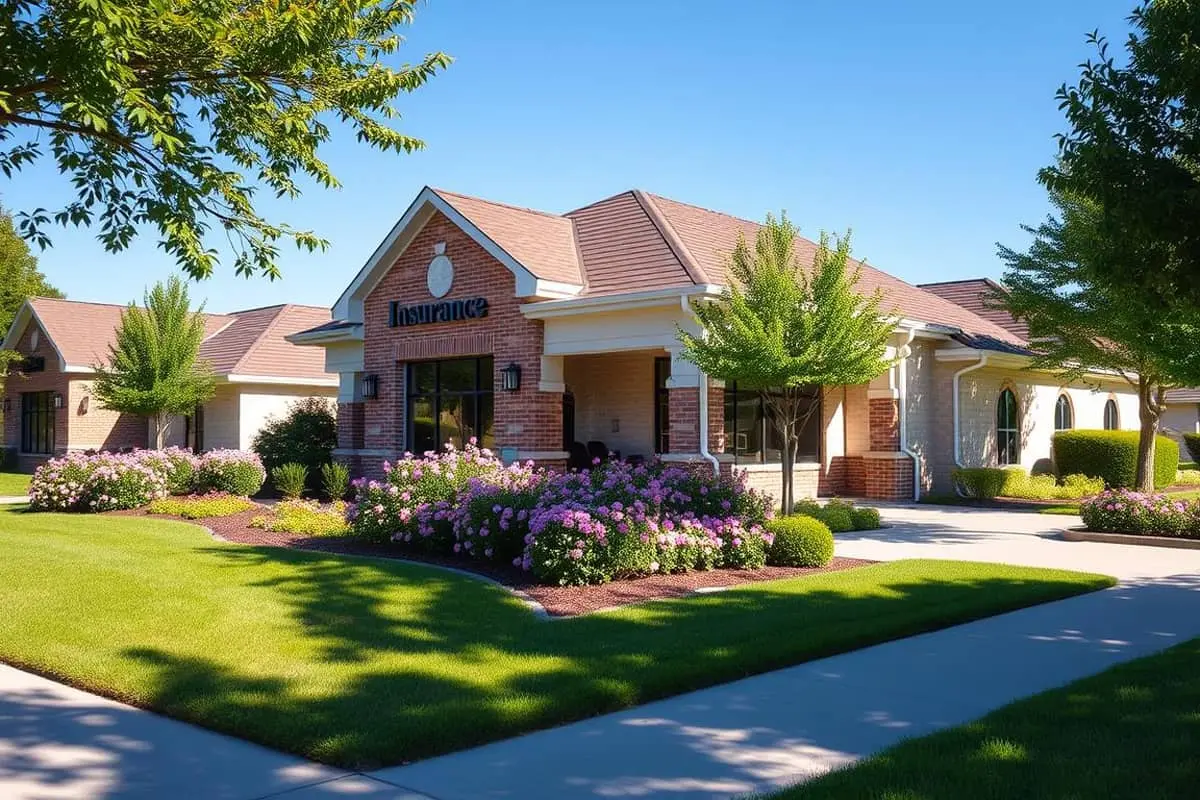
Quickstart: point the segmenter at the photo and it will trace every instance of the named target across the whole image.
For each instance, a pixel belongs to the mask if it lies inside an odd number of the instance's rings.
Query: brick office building
[[[771,492],[779,487],[779,446],[756,395],[710,379],[682,358],[676,330],[695,326],[688,304],[722,293],[727,255],[741,234],[753,240],[756,223],[633,190],[559,216],[425,188],[337,300],[331,322],[287,337],[294,344],[324,346],[327,371],[339,374],[339,457],[360,474],[379,474],[383,462],[475,436],[505,457],[564,467],[602,449],[626,457],[658,457],[727,472],[745,472],[751,482]],[[1029,372],[1027,343],[1019,327],[985,313],[975,294],[916,287],[863,264],[860,290],[882,289],[886,304],[901,319],[890,346],[897,365],[867,385],[812,387],[813,415],[802,436],[796,494],[843,494],[902,500],[931,489],[945,490],[954,464],[1035,464],[1049,457],[1049,435],[1058,427],[1137,426],[1136,399],[1123,384],[1098,374],[1089,386],[1061,386],[1052,375]],[[800,258],[811,259],[816,245],[800,240]]]

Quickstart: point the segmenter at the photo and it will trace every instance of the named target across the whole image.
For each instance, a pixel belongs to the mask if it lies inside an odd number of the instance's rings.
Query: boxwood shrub
[[[767,563],[774,566],[805,567],[825,566],[831,562],[834,554],[834,537],[829,527],[819,520],[804,515],[792,515],[767,521],[767,529],[773,536],[773,541],[768,550]]]
[[[1200,433],[1183,433],[1182,436],[1184,443],[1192,462],[1200,462]]]
[[[1056,433],[1053,438],[1054,459],[1060,474],[1082,474],[1103,478],[1108,488],[1129,488],[1135,485],[1139,433],[1135,431],[1073,430]],[[1158,436],[1156,440],[1154,471],[1154,484],[1157,489],[1173,484],[1179,461],[1179,447],[1174,441],[1164,436]]]

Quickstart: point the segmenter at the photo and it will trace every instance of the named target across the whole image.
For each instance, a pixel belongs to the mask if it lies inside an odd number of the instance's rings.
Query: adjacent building
[[[758,224],[642,191],[631,190],[559,215],[428,188],[422,190],[334,304],[332,320],[288,336],[290,343],[323,347],[327,372],[338,374],[339,457],[360,474],[377,475],[386,461],[475,438],[508,459],[528,459],[557,468],[588,463],[596,455],[664,459],[728,473],[745,473],[747,480],[773,493],[779,486],[780,444],[755,394],[706,376],[683,358],[676,331],[695,327],[689,304],[719,297],[728,280],[725,259],[741,235],[752,241]],[[1062,428],[1136,428],[1137,398],[1117,376],[1096,373],[1084,384],[1063,386],[1054,375],[1030,371],[1027,332],[977,301],[986,284],[914,286],[862,263],[860,290],[882,290],[886,305],[899,319],[890,347],[896,366],[866,385],[811,387],[812,416],[802,435],[796,494],[837,494],[904,500],[929,491],[947,491],[955,465],[1019,465],[1031,469],[1049,464],[1051,435]],[[803,238],[796,243],[801,259],[811,260],[817,246]]]
[[[20,309],[0,348],[17,351],[22,359],[11,366],[4,385],[4,448],[15,456],[19,468],[29,471],[47,458],[73,450],[141,448],[153,442],[147,419],[106,409],[93,396],[95,365],[104,363],[119,326],[124,306],[33,297]],[[218,376],[216,395],[193,415],[173,422],[168,443],[204,450],[218,448],[247,448],[266,418],[285,413],[289,402],[309,396],[337,397],[338,376],[326,373],[321,353],[289,343],[286,336],[330,321],[329,309],[287,304],[221,314],[205,314],[206,335],[200,354]]]

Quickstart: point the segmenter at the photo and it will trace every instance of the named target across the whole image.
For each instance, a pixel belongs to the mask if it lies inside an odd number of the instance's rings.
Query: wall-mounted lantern
[[[53,396],[53,405],[55,409],[62,409],[65,403],[63,395],[59,392],[55,392]]]
[[[374,374],[363,375],[362,382],[362,395],[364,399],[374,399],[378,397],[378,376]]]
[[[90,406],[90,396],[84,395],[81,399],[78,410],[79,415],[85,415],[88,413]]]
[[[505,391],[517,391],[520,387],[520,381],[521,369],[519,365],[515,363],[511,363],[500,371],[501,375],[501,388]]]

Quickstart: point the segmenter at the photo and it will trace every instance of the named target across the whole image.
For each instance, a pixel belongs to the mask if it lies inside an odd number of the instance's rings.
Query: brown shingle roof
[[[243,375],[319,379],[331,377],[325,372],[323,352],[287,343],[284,336],[330,321],[330,310],[310,306],[279,305],[227,314],[204,314],[206,335],[199,354],[220,375],[236,374]],[[29,302],[49,338],[69,366],[89,367],[106,360],[110,346],[114,344],[122,313],[126,306],[32,297]]]
[[[435,193],[466,218],[490,239],[537,277],[546,280],[581,285],[584,281],[571,220],[561,216],[434,189]]]
[[[1028,340],[1029,336],[1028,324],[1018,320],[1006,311],[989,307],[984,299],[994,291],[1003,291],[1003,287],[993,280],[986,278],[961,280],[922,284],[918,287],[963,307],[981,317],[997,324],[1023,340]]]

